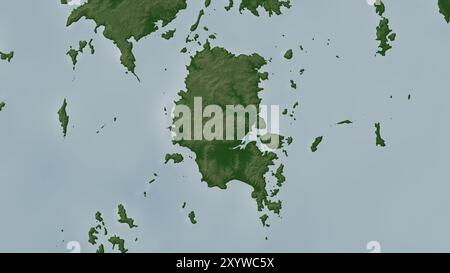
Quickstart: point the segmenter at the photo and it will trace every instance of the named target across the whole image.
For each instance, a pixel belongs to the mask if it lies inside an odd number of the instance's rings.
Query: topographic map
[[[232,252],[368,252],[374,244],[384,251],[450,251],[450,187],[447,170],[450,130],[447,126],[450,76],[450,0],[340,0],[60,0],[20,1],[4,0],[0,12],[0,209],[5,222],[0,229],[0,252],[7,252]]]

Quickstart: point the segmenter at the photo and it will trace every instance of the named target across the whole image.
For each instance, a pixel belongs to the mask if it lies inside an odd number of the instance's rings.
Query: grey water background
[[[0,12],[0,51],[14,50],[16,54],[11,64],[0,62],[0,100],[8,104],[0,114],[0,214],[3,220],[0,229],[0,252],[66,252],[66,242],[79,240],[83,253],[96,250],[86,242],[88,229],[95,224],[94,212],[102,211],[111,235],[116,234],[126,238],[128,248],[134,252],[310,252],[367,252],[366,245],[369,241],[379,241],[384,252],[450,251],[450,183],[448,176],[449,129],[447,120],[449,116],[450,28],[439,13],[436,1],[385,1],[391,26],[398,35],[386,57],[374,57],[377,47],[375,31],[379,18],[365,0],[297,0],[283,16],[268,17],[264,12],[260,17],[222,9],[228,1],[214,1],[200,24],[219,34],[213,45],[222,46],[236,54],[259,54],[273,61],[262,69],[271,73],[270,80],[264,83],[263,103],[291,107],[295,101],[301,102],[296,121],[284,118],[281,127],[282,134],[294,136],[295,141],[289,149],[289,157],[283,160],[287,180],[280,195],[283,202],[282,218],[270,217],[271,228],[263,228],[249,187],[239,182],[231,182],[227,190],[211,189],[203,182],[189,152],[171,145],[164,108],[170,109],[178,91],[183,89],[189,56],[178,53],[204,1],[194,1],[165,29],[178,28],[175,38],[169,41],[160,38],[161,30],[136,44],[134,50],[141,84],[132,75],[126,75],[119,61],[119,53],[112,42],[93,32],[94,22],[83,20],[69,28],[64,26],[71,7],[59,5],[59,1],[3,0]],[[94,38],[96,54],[83,53],[74,72],[65,53],[71,45],[76,46],[79,40]],[[67,97],[70,122],[67,138],[63,139],[56,112]],[[117,222],[117,206],[121,202],[140,227],[132,230]],[[165,153],[180,151],[186,156],[185,162],[178,166],[162,164]],[[385,148],[375,147],[374,122],[381,122],[383,136],[387,143]],[[311,153],[309,148],[315,136],[325,136],[317,153]],[[288,48],[294,49],[294,60],[286,61],[282,56]],[[194,209],[199,223],[193,226],[186,215]],[[353,125],[336,127],[335,123],[345,119],[355,120]],[[296,80],[299,90],[293,91],[289,85],[290,78]],[[149,184],[154,172],[158,173],[157,182]],[[297,75],[300,68],[306,68],[304,76]],[[190,45],[192,52],[200,47]],[[207,33],[200,29],[203,39]],[[186,200],[186,209],[180,208]]]

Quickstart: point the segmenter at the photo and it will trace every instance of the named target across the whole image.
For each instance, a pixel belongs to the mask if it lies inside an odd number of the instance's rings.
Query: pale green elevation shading
[[[352,124],[353,122],[349,120],[345,120],[338,122],[337,125]]]
[[[274,14],[279,15],[282,13],[281,9],[282,7],[289,8],[291,7],[290,0],[241,0],[241,3],[239,9],[241,11],[246,9],[250,11],[253,15],[259,16],[258,8],[262,8],[271,16]]]
[[[450,0],[439,0],[438,3],[440,13],[444,16],[445,21],[448,23],[450,22]]]
[[[376,29],[376,36],[377,36],[376,40],[379,41],[379,49],[376,53],[382,56],[385,56],[387,51],[393,47],[389,43],[395,41],[396,37],[396,33],[393,32],[389,25],[389,19],[385,17],[384,18],[385,7],[384,3],[380,1],[380,3],[375,5],[376,12],[381,18],[379,24]]]
[[[0,60],[4,60],[8,62],[11,62],[12,58],[13,60],[14,55],[14,51],[12,51],[8,53],[4,53],[0,51]]]
[[[97,211],[95,215],[96,225],[90,228],[88,232],[88,241],[91,245],[95,246],[99,243],[96,253],[105,253],[105,249],[104,244],[102,244],[98,241],[107,240],[112,246],[113,251],[117,245],[118,249],[121,253],[125,253],[129,250],[125,248],[125,240],[120,237],[116,235],[112,236],[108,238],[108,231],[101,213]],[[122,205],[119,205],[119,214],[120,218],[119,222],[129,224],[130,228],[137,227],[134,223],[133,219],[127,217],[126,212]],[[100,235],[104,239],[99,239]],[[137,241],[137,238],[134,240]]]
[[[287,139],[286,140],[288,145],[292,144],[294,140],[293,137],[287,137]]]
[[[91,227],[88,232],[88,241],[90,244],[95,245],[97,242],[98,238],[97,236],[99,232],[93,227]]]
[[[311,146],[311,150],[312,152],[316,152],[318,149],[319,144],[322,142],[323,138],[323,136],[318,136],[320,137],[317,137],[314,141]]]
[[[136,60],[133,54],[133,43],[129,40],[133,38],[138,41],[159,29],[157,23],[161,22],[163,27],[174,20],[179,11],[187,7],[186,0],[135,0],[131,1],[117,0],[88,0],[85,4],[72,11],[67,21],[67,27],[83,18],[95,21],[96,25],[95,32],[100,25],[105,27],[103,34],[106,38],[112,40],[119,49],[121,53],[120,61],[127,69],[127,70],[135,75]]]
[[[176,29],[172,29],[174,30],[169,30],[162,34],[161,37],[167,40],[169,40],[174,37],[174,35],[176,31]]]
[[[106,229],[104,221],[100,212],[96,212],[95,216],[96,222],[96,226],[90,228],[88,232],[88,242],[93,245],[95,246],[97,243],[98,237],[103,227],[104,230],[103,235],[107,235],[107,229]],[[100,247],[99,250],[101,250]],[[103,251],[104,253],[104,248]]]
[[[386,147],[384,146],[386,146],[385,141],[381,136],[381,128],[380,123],[375,123],[376,132],[375,130],[376,138],[376,146]]]
[[[295,81],[294,80],[290,80],[290,85],[292,89],[297,89],[297,85]]]
[[[102,244],[100,244],[96,252],[97,253],[105,253],[104,245]]]
[[[94,54],[95,52],[95,48],[92,43],[93,42],[93,38],[92,40],[91,38],[88,44],[88,45],[90,49],[91,54]]]
[[[203,14],[205,14],[203,9],[199,12],[196,22],[191,26],[190,31],[192,32],[196,30],[197,30],[198,27],[200,23],[201,18],[205,15]]]
[[[257,94],[263,89],[258,86],[263,78],[267,78],[266,74],[258,71],[267,63],[262,57],[256,54],[250,55],[234,55],[223,48],[218,47],[212,48],[207,41],[202,51],[196,53],[188,67],[188,75],[185,80],[186,90],[178,92],[180,97],[175,105],[185,105],[192,109],[194,104],[194,97],[201,97],[204,105],[218,104],[223,110],[228,105],[241,105],[245,107],[252,104],[258,109],[261,100]],[[187,148],[196,154],[195,159],[202,177],[209,187],[218,187],[222,189],[227,189],[227,184],[234,180],[240,181],[247,184],[253,188],[252,197],[256,200],[258,210],[261,211],[265,208],[279,214],[281,207],[281,201],[270,201],[266,187],[265,175],[278,157],[274,152],[262,152],[257,146],[255,142],[251,142],[241,149],[235,148],[242,144],[240,140],[180,140],[173,143]],[[175,117],[173,122],[175,126],[179,118]],[[245,134],[249,127],[245,125]],[[202,122],[206,124],[207,118]]]
[[[228,4],[225,8],[225,10],[229,11],[230,10],[232,9],[234,5],[234,1],[232,0],[228,0]]]
[[[182,155],[178,153],[173,153],[175,154],[166,154],[165,159],[165,164],[167,164],[172,159],[175,164],[181,163],[184,159]]]
[[[192,224],[197,224],[196,216],[194,211],[191,211],[188,215],[188,217]]]
[[[79,55],[79,51],[74,49],[73,50],[72,46],[66,54],[67,55],[70,57],[72,62],[73,68],[74,69],[76,68],[78,53]]]
[[[128,228],[133,228],[138,227],[138,226],[134,224],[134,219],[127,216],[127,213],[123,205],[121,204],[119,204],[118,207],[118,212],[119,218],[118,222],[121,223],[127,224],[130,227]]]
[[[118,250],[122,253],[125,253],[129,250],[125,248],[125,240],[121,238],[118,236],[115,235],[111,237],[107,240],[112,244],[112,247],[113,251],[116,245],[118,246]]]
[[[267,225],[267,221],[269,217],[267,214],[265,214],[260,217],[261,223],[264,225],[262,226],[269,227],[268,223]]]
[[[62,128],[64,137],[66,137],[67,132],[67,128],[69,121],[69,117],[67,114],[66,110],[67,106],[67,102],[65,98],[61,107],[57,113],[59,118],[60,124]]]
[[[277,169],[275,173],[272,173],[272,174],[277,180],[277,186],[280,187],[281,187],[286,180],[286,177],[284,175],[284,166],[285,165],[281,164],[280,165]]]
[[[284,58],[289,60],[293,58],[293,51],[294,50],[290,49],[286,51],[284,55]]]
[[[91,38],[89,42],[88,42],[84,40],[79,41],[79,45],[78,50],[75,49],[71,46],[67,53],[65,54],[68,55],[70,57],[72,62],[73,68],[75,70],[77,62],[78,62],[78,55],[81,53],[83,53],[86,46],[89,46],[91,54],[93,54],[95,53],[95,49],[92,43],[93,40]]]

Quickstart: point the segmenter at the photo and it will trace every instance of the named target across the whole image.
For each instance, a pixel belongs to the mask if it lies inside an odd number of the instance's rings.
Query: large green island
[[[185,80],[186,91],[179,91],[180,98],[175,102],[176,106],[185,106],[194,110],[194,98],[202,97],[203,105],[217,105],[225,111],[226,105],[241,105],[245,107],[253,104],[258,110],[261,100],[258,94],[263,89],[259,87],[261,81],[267,79],[267,74],[259,71],[266,63],[265,59],[257,54],[237,56],[220,47],[211,47],[208,41],[201,51],[196,53],[187,69],[189,74]],[[255,141],[248,142],[243,148],[241,139],[231,140],[224,138],[221,140],[203,140],[187,139],[174,140],[174,144],[187,148],[195,154],[195,159],[203,180],[211,187],[217,187],[221,189],[227,189],[227,184],[236,180],[247,184],[253,188],[252,196],[256,201],[258,209],[260,212],[265,208],[277,214],[281,211],[281,201],[270,200],[265,175],[278,157],[273,151],[262,152]],[[173,121],[175,125],[181,117],[175,116]],[[206,117],[202,119],[203,125],[209,121]],[[250,131],[246,125],[245,134]],[[194,113],[191,120],[195,120]]]

